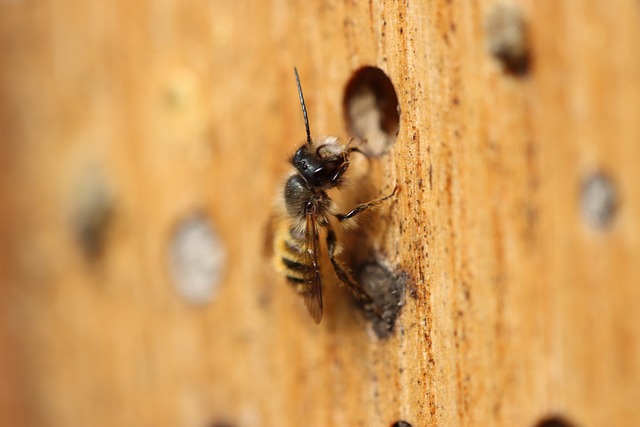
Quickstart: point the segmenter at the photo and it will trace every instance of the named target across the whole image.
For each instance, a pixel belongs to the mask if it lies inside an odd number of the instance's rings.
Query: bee
[[[335,136],[316,140],[311,138],[308,116],[298,73],[294,67],[295,76],[306,132],[306,141],[298,148],[290,159],[293,170],[286,180],[283,190],[279,197],[281,203],[273,241],[274,263],[277,270],[284,274],[297,293],[303,296],[305,305],[316,324],[320,323],[323,313],[322,282],[320,260],[320,240],[321,232],[326,232],[326,246],[329,259],[338,279],[345,284],[357,299],[364,302],[371,302],[371,298],[356,282],[350,273],[336,257],[339,248],[332,222],[345,223],[366,210],[373,207],[394,196],[398,188],[397,185],[391,194],[357,206],[347,213],[338,213],[327,191],[334,188],[340,188],[344,181],[344,177],[350,163],[350,154],[357,152],[366,156],[364,152],[348,143],[343,145]]]

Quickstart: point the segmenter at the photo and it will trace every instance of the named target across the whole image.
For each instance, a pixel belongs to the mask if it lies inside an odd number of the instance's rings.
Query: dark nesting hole
[[[399,129],[399,119],[398,98],[394,87],[390,79],[380,68],[366,66],[357,70],[346,85],[343,101],[344,116],[348,130],[354,137],[362,141],[362,147],[369,155],[378,156],[386,153],[395,142]]]
[[[543,419],[536,424],[535,423],[535,427],[574,427],[574,424],[570,423],[566,420],[558,416],[554,416]]]
[[[492,7],[487,15],[485,22],[486,42],[487,48],[494,57],[501,62],[506,70],[514,74],[525,74],[528,70],[530,66],[530,54],[528,30],[525,19],[521,10],[518,6],[498,0]]]
[[[405,421],[400,420],[392,424],[391,427],[411,427],[413,426],[409,423]]]
[[[75,235],[80,246],[87,257],[94,260],[103,253],[106,245],[107,231],[113,218],[115,202],[112,189],[100,169],[88,168],[77,181],[76,187],[73,192],[71,207],[71,221]]]

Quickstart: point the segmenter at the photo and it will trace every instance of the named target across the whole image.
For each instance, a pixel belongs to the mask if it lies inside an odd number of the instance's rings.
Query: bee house
[[[112,426],[168,427],[371,426],[397,427],[452,426],[588,427],[640,425],[640,65],[640,1],[540,1],[522,0],[450,1],[230,1],[96,2],[3,0],[0,4],[0,414],[2,425],[19,427]],[[289,243],[299,255],[278,272],[273,265],[274,240],[285,245],[292,208],[277,211],[288,177],[299,172],[310,194],[326,194],[326,225],[309,197],[299,200],[300,223],[317,231],[317,243],[305,227]],[[298,69],[312,141],[338,141],[309,151],[324,180],[314,185],[294,161],[295,151],[308,142],[294,68]],[[305,309],[304,287],[318,279],[321,314]],[[342,273],[367,296],[355,299]],[[386,196],[391,196],[367,210],[355,207]]]

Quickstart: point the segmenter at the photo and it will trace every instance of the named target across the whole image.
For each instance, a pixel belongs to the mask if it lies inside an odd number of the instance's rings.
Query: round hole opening
[[[213,226],[205,215],[198,213],[181,220],[171,238],[169,254],[171,271],[175,285],[179,294],[187,301],[195,305],[203,305],[211,301],[216,295],[222,279],[227,259],[226,251],[222,241]]]
[[[598,171],[586,177],[582,182],[580,199],[582,214],[588,224],[597,229],[606,229],[612,222],[616,212],[618,204],[618,199],[615,186],[611,178],[604,172]]]
[[[548,417],[543,419],[536,424],[535,427],[572,427],[575,425],[559,416]]]
[[[518,6],[501,1],[497,1],[491,8],[485,20],[486,45],[490,53],[503,64],[507,71],[517,74],[523,74],[528,71],[530,59],[529,50],[528,31],[526,21],[522,11]]]
[[[365,66],[356,71],[346,85],[343,101],[344,116],[349,133],[355,138],[359,139],[362,143],[361,147],[369,155],[378,156],[387,152],[395,142],[399,131],[399,119],[398,98],[393,84],[389,78],[380,68]]]

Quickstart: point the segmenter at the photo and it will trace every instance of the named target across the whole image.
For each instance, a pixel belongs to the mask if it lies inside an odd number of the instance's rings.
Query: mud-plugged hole
[[[598,171],[591,174],[584,179],[582,183],[580,199],[582,215],[588,224],[594,228],[601,229],[607,228],[614,219],[618,204],[618,198],[615,186],[612,180],[606,173]]]
[[[343,111],[348,130],[352,136],[361,141],[361,148],[369,155],[378,156],[387,152],[395,142],[399,131],[399,112],[397,95],[393,84],[387,75],[379,68],[367,66],[357,70],[348,82],[345,89],[343,100]]]
[[[212,300],[216,295],[225,270],[227,257],[225,247],[220,237],[206,216],[198,213],[184,219],[177,227],[170,242],[169,253],[169,260],[174,283],[179,294],[187,301],[193,304],[200,305],[205,304]]]
[[[385,338],[392,334],[397,319],[404,304],[404,300],[406,284],[408,277],[406,273],[396,272],[390,269],[376,261],[366,261],[357,271],[357,278],[364,291],[372,298],[373,302],[364,306],[366,317],[372,322],[373,330],[380,339]]]

